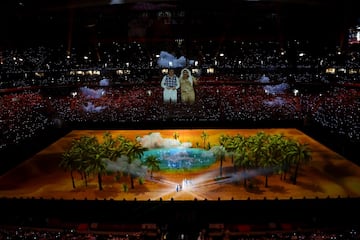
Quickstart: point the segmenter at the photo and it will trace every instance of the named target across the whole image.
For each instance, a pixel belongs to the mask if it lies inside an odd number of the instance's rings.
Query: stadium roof
[[[1,21],[2,37],[0,44],[5,45],[23,44],[38,41],[43,42],[56,41],[65,41],[70,38],[81,38],[80,42],[86,40],[96,41],[104,39],[126,39],[133,25],[140,17],[143,25],[149,24],[145,28],[144,39],[156,36],[154,20],[161,13],[170,12],[172,18],[170,26],[171,30],[167,37],[202,38],[258,37],[307,38],[322,40],[339,37],[345,34],[346,29],[358,23],[359,15],[356,0],[236,0],[207,1],[171,0],[164,1],[156,0],[141,1],[135,0],[15,0],[1,1]]]

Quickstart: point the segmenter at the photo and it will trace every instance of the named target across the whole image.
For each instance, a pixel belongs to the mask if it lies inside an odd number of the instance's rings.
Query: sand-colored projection
[[[171,130],[75,130],[0,177],[0,197],[59,199],[93,199],[136,200],[140,201],[157,200],[161,199],[165,201],[172,200],[218,200],[273,199],[302,199],[350,197],[360,197],[360,167],[353,163],[296,129],[187,129],[169,129]],[[180,167],[177,171],[154,171],[152,179],[148,172],[142,182],[135,179],[134,188],[130,188],[130,179],[127,175],[116,178],[110,174],[103,176],[103,190],[99,190],[97,176],[89,175],[87,187],[80,174],[74,172],[76,188],[73,188],[70,173],[59,167],[63,151],[69,147],[72,139],[85,135],[98,137],[100,140],[106,131],[110,132],[114,137],[121,135],[134,141],[138,137],[142,138],[154,132],[163,140],[176,139],[187,147],[198,148],[209,146],[219,145],[219,137],[224,134],[250,136],[262,131],[268,134],[281,134],[304,143],[308,143],[312,153],[312,160],[305,165],[301,165],[296,185],[289,180],[282,180],[279,174],[273,174],[268,177],[268,187],[265,187],[265,177],[259,169],[252,169],[251,187],[244,187],[241,170],[235,171],[230,156],[226,157],[222,167],[223,178],[219,179],[220,162],[216,161],[195,171]],[[205,131],[207,137],[201,137]],[[129,186],[126,191],[124,185]]]

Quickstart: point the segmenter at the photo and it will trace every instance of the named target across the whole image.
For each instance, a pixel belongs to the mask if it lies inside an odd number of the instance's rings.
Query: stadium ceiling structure
[[[344,1],[336,0],[329,1],[323,0],[233,0],[211,1],[169,0],[165,1],[155,0],[142,1],[134,0],[30,0],[20,0],[12,1],[8,0],[0,3],[1,7],[0,27],[2,31],[3,38],[0,43],[4,45],[20,43],[25,39],[29,42],[34,41],[41,41],[45,42],[60,40],[75,36],[94,40],[105,39],[123,39],[127,38],[133,23],[139,21],[147,32],[152,32],[151,36],[145,34],[144,38],[151,37],[157,37],[155,33],[163,30],[156,31],[156,20],[163,14],[172,16],[167,27],[173,28],[167,37],[174,38],[181,36],[188,38],[227,38],[238,37],[242,38],[263,36],[272,38],[280,36],[292,38],[311,37],[315,39],[324,40],[331,38],[336,38],[350,27],[359,23],[359,16],[356,10],[357,0]]]

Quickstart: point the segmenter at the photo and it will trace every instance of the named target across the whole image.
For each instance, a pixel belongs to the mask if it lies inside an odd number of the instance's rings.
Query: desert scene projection
[[[360,196],[360,168],[356,165],[298,130],[286,129],[188,129],[146,130],[75,130],[60,139],[0,177],[0,197],[91,200],[100,199],[151,201],[235,200],[257,199],[350,198]]]

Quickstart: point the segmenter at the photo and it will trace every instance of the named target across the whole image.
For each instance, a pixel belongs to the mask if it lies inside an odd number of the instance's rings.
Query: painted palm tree
[[[265,145],[268,137],[267,134],[261,131],[262,132],[259,132],[255,135],[254,136],[250,136],[247,140],[249,143],[250,150],[251,152],[251,156],[254,162],[254,167],[257,168],[260,166],[260,161],[265,158],[267,157],[267,149]]]
[[[123,155],[122,156],[118,158],[116,162],[119,169],[119,170],[125,174],[130,176],[131,186],[132,190],[134,187],[134,179],[137,177],[145,177],[146,173],[146,168],[142,163],[140,159],[136,159],[130,160],[131,159],[127,156]]]
[[[62,158],[59,164],[59,168],[60,167],[66,171],[69,171],[70,173],[72,184],[73,189],[77,188],[76,187],[75,181],[73,173],[77,168],[77,164],[76,157],[73,152],[72,150],[74,149],[70,148],[66,150],[65,151],[62,155]]]
[[[221,178],[223,174],[223,163],[225,160],[226,151],[224,146],[220,145],[215,145],[217,146],[213,146],[210,150],[215,156],[216,160],[220,162],[219,171],[219,177]]]
[[[157,171],[160,170],[160,162],[161,162],[159,158],[157,156],[153,155],[150,155],[146,157],[144,164],[149,170],[150,168],[150,177],[153,178],[153,171]]]
[[[78,160],[80,168],[84,175],[87,186],[87,176],[90,174],[97,174],[98,180],[99,190],[102,190],[102,175],[106,169],[106,163],[102,160],[107,157],[107,152],[103,150],[105,149],[95,136],[82,136],[73,146],[73,150],[78,151]]]
[[[103,153],[104,156],[108,159],[112,161],[115,161],[117,156],[116,148],[117,144],[117,139],[114,139],[111,133],[107,131],[103,135],[103,140],[101,145]]]
[[[207,132],[203,131],[201,135],[201,139],[203,140],[203,147],[205,150],[206,146],[206,142],[209,136]]]
[[[107,163],[103,160],[108,159],[109,154],[109,145],[107,145],[107,141],[102,142],[104,143],[99,143],[98,139],[95,136],[90,143],[89,141],[88,149],[89,151],[89,155],[86,161],[87,163],[88,172],[92,173],[97,175],[98,182],[98,186],[100,191],[103,190],[102,181],[102,177],[105,172],[106,172],[106,169]],[[106,138],[109,136],[106,134],[102,137]]]
[[[128,161],[129,166],[131,166],[132,162],[135,161],[139,160],[141,164],[140,160],[144,153],[145,149],[137,142],[133,142],[125,138],[122,138],[121,147],[121,156],[126,156]],[[124,173],[131,175],[130,176],[131,183],[131,187],[133,190],[134,186],[134,179],[137,175],[137,171],[130,171],[135,169],[125,168],[129,171]],[[138,165],[133,165],[136,166]]]
[[[127,152],[127,146],[129,141],[130,140],[125,137],[121,135],[118,135],[114,140],[114,142],[111,149],[111,156],[105,161],[111,161],[107,163],[109,164],[107,165],[111,166],[110,169],[111,172],[116,172],[117,175],[116,176],[117,179],[120,178],[121,174],[127,174],[123,172],[122,172],[117,165],[118,159],[124,156],[126,156]]]
[[[83,179],[86,187],[88,184],[88,175],[90,174],[87,161],[86,161],[90,156],[92,154],[91,150],[93,142],[95,137],[87,136],[82,136],[78,139],[76,139],[72,142],[71,151],[74,154],[75,160],[78,163],[75,165],[82,176]]]
[[[114,166],[114,162],[116,162],[117,158],[121,156],[125,150],[124,149],[125,144],[123,144],[127,139],[121,135],[120,135],[115,138],[112,136],[110,132],[105,132],[103,136],[102,148],[103,154],[105,157],[103,160],[107,162],[107,167],[106,171],[109,173],[114,173],[118,174],[114,177],[116,178],[120,177],[120,173],[116,166],[116,163]]]
[[[284,157],[283,148],[284,150],[283,143],[283,135],[279,134],[275,134],[273,135],[267,135],[267,139],[265,142],[265,149],[268,151],[265,151],[265,156],[260,161],[260,165],[263,169],[263,173],[265,176],[265,182],[264,186],[268,188],[268,176],[274,173],[274,172],[278,172],[278,167],[279,165],[282,161]]]
[[[98,139],[93,136],[82,136],[78,139],[74,139],[69,149],[68,149],[63,153],[63,157],[60,163],[60,167],[70,171],[73,184],[73,188],[75,188],[75,183],[74,178],[72,173],[75,170],[79,171],[84,180],[86,187],[88,181],[87,179],[89,174],[98,174],[98,179],[99,189],[102,190],[102,175],[106,169],[106,165],[103,159],[107,157],[108,153],[103,145],[99,143]]]
[[[234,138],[234,143],[232,143],[236,146],[234,154],[234,165],[237,167],[242,169],[242,176],[243,182],[244,187],[247,187],[247,182],[250,177],[251,177],[250,170],[256,168],[256,163],[254,160],[252,146],[252,142],[248,140],[251,139],[251,135],[250,137],[246,137],[239,135]]]
[[[231,137],[227,135],[222,135],[219,137],[219,141],[220,145],[224,147],[227,155],[231,157],[231,162],[233,165],[234,172],[236,172],[236,166],[232,163],[234,163],[234,153],[233,137]]]
[[[309,162],[312,158],[311,154],[311,150],[308,143],[295,142],[289,149],[289,155],[294,159],[295,165],[295,169],[292,180],[293,184],[296,184],[297,182],[298,171],[299,171],[301,164],[304,164]]]
[[[291,156],[291,151],[292,145],[296,144],[295,139],[283,138],[282,147],[283,155],[279,164],[280,179],[286,181],[287,179],[287,175],[290,171],[292,164],[293,166],[294,160],[294,159],[292,155]]]
[[[224,146],[228,155],[230,156],[234,167],[234,171],[235,173],[237,169],[237,165],[234,162],[234,158],[236,153],[238,149],[242,149],[242,145],[245,144],[246,139],[242,135],[236,134],[238,135],[232,136],[224,135],[220,136],[220,141],[219,139],[220,144]]]
[[[130,140],[125,137],[121,135],[118,135],[115,141],[116,142],[114,146],[114,155],[116,159],[121,156],[124,155],[128,154],[127,153],[128,142],[130,142]]]
[[[235,150],[234,157],[234,166],[235,164],[238,168],[242,168],[243,170],[242,174],[243,182],[244,187],[247,187],[247,181],[249,177],[248,172],[248,171],[254,167],[254,162],[251,156],[251,152],[249,147],[248,146],[248,142],[246,141]]]
[[[179,139],[179,133],[177,132],[176,131],[173,135],[174,139],[177,140]]]

